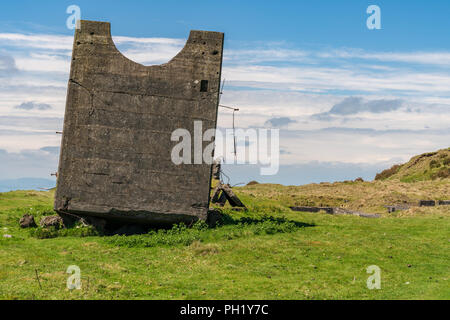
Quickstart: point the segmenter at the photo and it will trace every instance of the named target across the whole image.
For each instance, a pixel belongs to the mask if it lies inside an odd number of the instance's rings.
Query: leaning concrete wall
[[[201,120],[203,124],[203,131],[216,128],[223,48],[223,34],[215,32],[191,31],[188,41],[180,53],[166,64],[147,67],[127,59],[116,48],[112,40],[109,23],[89,21],[81,21],[81,28],[76,30],[67,99],[55,202],[55,210],[61,213],[71,213],[146,223],[159,223],[188,222],[206,218],[210,194],[211,164],[190,164],[175,165],[171,160],[172,147],[179,142],[171,142],[171,133],[178,128],[187,129],[194,138],[194,121]],[[203,142],[204,147],[211,142]]]

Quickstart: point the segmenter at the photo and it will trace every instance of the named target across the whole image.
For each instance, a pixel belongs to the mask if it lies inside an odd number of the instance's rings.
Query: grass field
[[[391,181],[330,183],[293,187],[286,187],[275,185],[255,185],[234,189],[248,207],[249,212],[235,212],[225,209],[228,218],[224,226],[209,229],[200,223],[191,229],[181,228],[128,237],[80,236],[87,233],[73,231],[56,238],[39,239],[31,235],[32,231],[19,229],[18,221],[24,213],[32,213],[38,222],[42,215],[52,215],[52,192],[33,192],[21,191],[0,194],[0,299],[450,299],[450,207],[421,208],[417,207],[392,214],[386,214],[385,204],[408,203],[413,204],[422,199],[449,199],[450,184],[448,179],[410,183]],[[382,219],[369,219],[352,216],[336,216],[319,213],[291,212],[289,205],[339,206],[371,213],[382,213]],[[67,269],[72,264],[81,268],[82,289],[70,291],[66,287]],[[374,264],[381,268],[381,290],[369,290],[366,285],[368,275],[365,268]],[[4,238],[5,233],[13,238]]]

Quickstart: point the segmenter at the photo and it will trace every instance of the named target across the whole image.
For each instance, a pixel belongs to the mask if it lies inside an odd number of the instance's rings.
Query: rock
[[[256,181],[250,181],[247,185],[248,186],[257,185],[260,183]]]
[[[65,226],[62,218],[60,216],[56,215],[54,216],[47,216],[42,218],[40,222],[40,226],[43,227],[54,227],[58,229]]]
[[[29,214],[25,214],[20,220],[19,223],[21,228],[32,228],[37,227],[33,216]]]

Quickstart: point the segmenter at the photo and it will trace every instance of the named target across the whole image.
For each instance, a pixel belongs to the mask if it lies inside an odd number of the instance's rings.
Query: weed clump
[[[432,175],[432,179],[434,180],[440,178],[445,179],[450,177],[450,168],[443,167],[438,171]]]
[[[430,169],[438,168],[442,165],[441,164],[439,161],[435,160],[431,160],[429,164]]]
[[[394,166],[381,172],[376,175],[375,180],[385,180],[399,172],[399,171],[402,166],[403,165],[394,165]]]
[[[258,220],[250,218],[243,218],[238,220],[234,220],[229,217],[229,219],[225,218],[221,227],[213,228],[209,228],[205,222],[201,221],[197,222],[190,228],[183,224],[174,225],[172,229],[166,230],[151,230],[147,235],[123,236],[116,235],[105,239],[107,243],[117,246],[126,247],[145,247],[168,246],[173,246],[177,245],[188,246],[195,242],[208,242],[218,240],[229,240],[256,235],[270,235],[278,233],[285,233],[297,231],[298,227],[295,223],[284,219],[277,219],[270,217],[266,217]]]
[[[69,229],[58,229],[54,227],[39,227],[34,229],[30,231],[30,236],[40,239],[48,239],[60,237],[82,237],[99,236],[98,231],[94,227],[90,226],[79,226]]]

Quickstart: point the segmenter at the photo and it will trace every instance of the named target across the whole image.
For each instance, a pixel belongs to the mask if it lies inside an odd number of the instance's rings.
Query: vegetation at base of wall
[[[194,241],[205,242],[211,242],[223,240],[229,240],[258,235],[270,235],[278,233],[283,233],[294,232],[300,227],[294,222],[288,221],[282,218],[276,219],[272,217],[263,217],[259,220],[246,218],[238,219],[235,223],[226,225],[211,229],[203,221],[199,221],[190,228],[183,224],[175,225],[172,229],[166,230],[152,230],[147,234],[143,235],[123,236],[117,235],[105,238],[105,242],[116,246],[133,247],[152,247],[164,245],[171,246],[177,245],[190,246]]]
[[[54,227],[38,227],[30,230],[30,236],[34,237],[38,239],[48,239],[60,237],[84,237],[99,236],[99,232],[95,228],[91,226],[77,226],[73,228],[68,228],[58,229]]]

